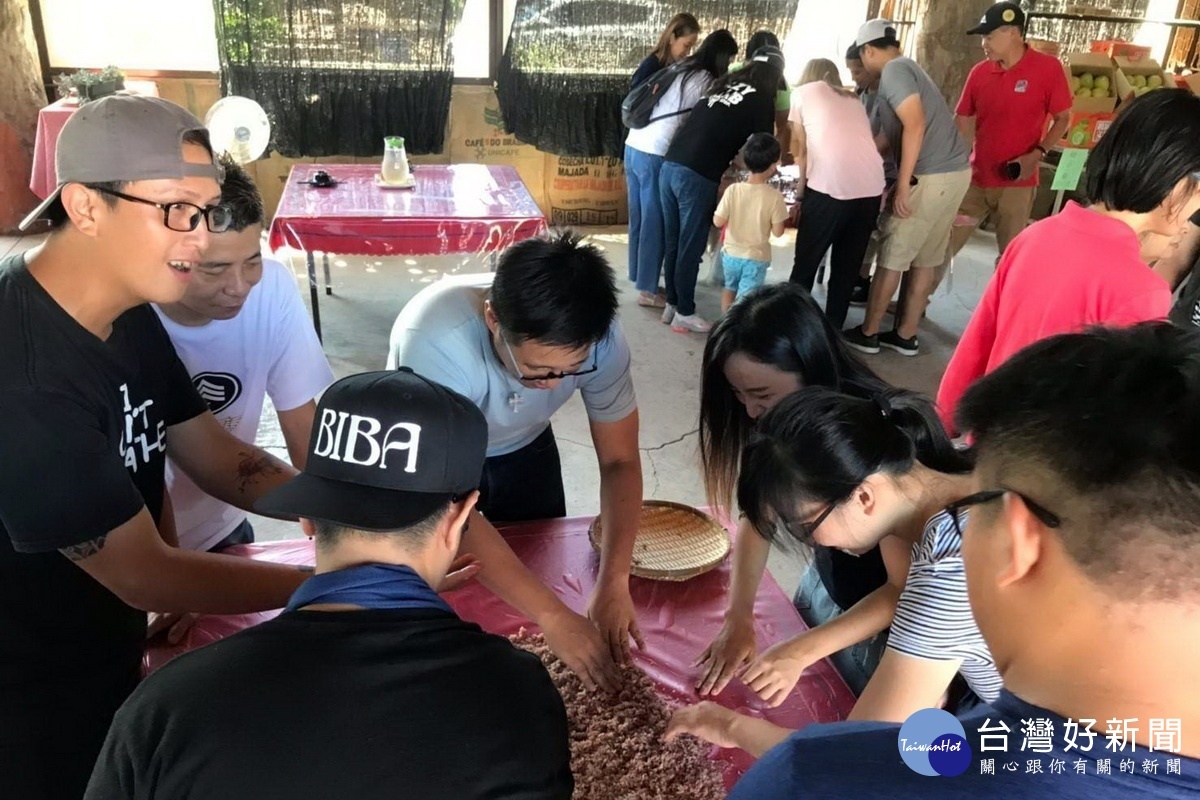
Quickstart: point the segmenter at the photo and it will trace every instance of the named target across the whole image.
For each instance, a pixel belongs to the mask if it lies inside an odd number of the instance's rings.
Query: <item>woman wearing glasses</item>
[[[737,498],[751,524],[774,540],[789,543],[815,543],[857,556],[890,541],[911,549],[911,567],[896,606],[885,654],[849,718],[901,722],[917,710],[940,705],[952,679],[960,671],[973,691],[986,702],[996,699],[1003,684],[970,609],[961,554],[962,527],[966,512],[954,504],[971,493],[971,459],[953,447],[928,400],[912,393],[895,391],[862,400],[815,386],[790,395],[764,418],[743,455]],[[681,711],[671,729],[717,740],[736,730],[734,745],[760,755],[791,732],[758,720],[738,719],[738,725],[728,725],[737,715],[712,703]],[[782,685],[781,669],[749,671],[742,677],[751,688],[770,697],[773,688]]]
[[[700,423],[700,446],[706,486],[711,506],[730,510],[742,453],[753,433],[757,420],[790,394],[805,386],[824,386],[859,397],[868,397],[891,389],[856,358],[807,291],[794,283],[767,285],[748,294],[719,321],[709,337],[703,357]],[[832,652],[836,668],[856,694],[862,692],[882,653],[885,636],[873,636],[885,628],[908,570],[908,550],[901,546],[889,547],[887,565],[879,547],[855,558],[834,549],[818,546],[793,602],[809,627],[822,629],[805,641],[822,654],[793,661],[791,682],[775,692],[782,701],[805,667]],[[770,541],[742,518],[736,543],[728,609],[720,632],[698,660],[700,669],[696,686],[701,695],[719,694],[746,666],[765,667],[778,659],[778,649],[758,655],[753,616],[754,602],[770,549]]]
[[[546,239],[528,239],[507,249],[487,286],[446,279],[423,290],[402,309],[391,331],[388,368],[409,368],[468,397],[483,411],[489,426],[488,456],[480,484],[480,513],[474,513],[463,548],[487,565],[479,580],[516,592],[506,600],[536,622],[542,616],[551,627],[544,632],[552,649],[586,681],[612,687],[616,677],[614,661],[627,661],[630,638],[641,642],[627,585],[643,495],[636,400],[630,373],[630,352],[616,315],[618,301],[613,272],[601,253],[569,232]],[[569,609],[520,564],[491,524],[566,516],[565,497],[559,454],[550,419],[577,392],[586,408],[600,470],[600,507],[605,519],[599,575],[588,612],[595,625]]]

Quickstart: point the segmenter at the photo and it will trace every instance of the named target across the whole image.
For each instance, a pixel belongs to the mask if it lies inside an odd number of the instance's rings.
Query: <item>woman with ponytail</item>
[[[911,568],[902,587],[891,582],[834,621],[769,649],[741,675],[744,683],[774,705],[788,695],[805,667],[847,644],[891,626],[886,652],[849,718],[901,722],[917,710],[940,705],[952,679],[959,671],[977,696],[990,703],[1000,692],[1001,680],[969,607],[961,555],[961,532],[966,515],[953,504],[972,492],[971,459],[952,445],[928,399],[909,392],[889,391],[864,400],[814,386],[787,397],[762,420],[743,453],[737,499],[751,525],[775,542],[816,544],[856,555],[878,546],[911,549]],[[759,755],[790,732],[707,703],[678,713],[671,729],[715,740],[736,731],[736,745]]]

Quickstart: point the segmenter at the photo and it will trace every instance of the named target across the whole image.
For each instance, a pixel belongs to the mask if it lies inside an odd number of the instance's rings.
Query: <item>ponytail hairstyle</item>
[[[880,379],[852,352],[809,293],[797,284],[786,282],[756,288],[731,307],[711,331],[704,350],[702,365],[699,437],[706,492],[710,506],[728,511],[735,491],[740,458],[755,425],[739,401],[725,374],[725,364],[737,352],[755,361],[797,376],[802,386],[821,386],[862,398],[891,391],[889,385]]]
[[[972,471],[972,457],[955,448],[937,416],[933,404],[921,394],[900,390],[883,391],[867,399],[845,395],[824,387],[811,387],[795,392],[764,416],[743,453],[737,493],[738,504],[754,528],[773,541],[780,535],[774,519],[788,516],[798,503],[836,504],[847,500],[869,476],[879,473],[898,477],[908,473],[918,463],[937,472],[959,474]]]

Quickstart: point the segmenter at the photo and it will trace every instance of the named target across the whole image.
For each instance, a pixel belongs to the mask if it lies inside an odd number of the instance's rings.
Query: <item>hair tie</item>
[[[890,421],[894,412],[894,409],[889,399],[884,394],[879,393],[872,395],[872,400],[884,418]]]

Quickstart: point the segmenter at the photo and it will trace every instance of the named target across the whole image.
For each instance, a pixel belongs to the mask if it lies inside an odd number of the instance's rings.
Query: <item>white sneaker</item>
[[[668,303],[665,307],[660,321],[664,324],[671,324],[676,316],[676,307]]]
[[[677,314],[671,324],[671,330],[675,332],[684,333],[690,332],[701,333],[708,333],[713,325],[696,314],[690,315]]]

